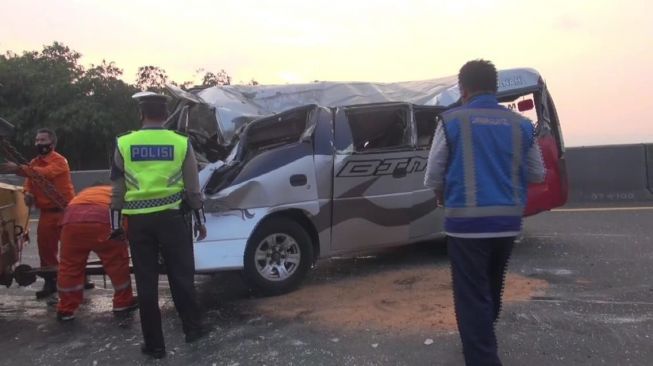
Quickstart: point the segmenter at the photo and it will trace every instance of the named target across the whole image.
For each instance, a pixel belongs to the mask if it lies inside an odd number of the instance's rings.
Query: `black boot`
[[[166,356],[166,352],[164,347],[158,348],[151,348],[147,346],[143,343],[141,346],[141,352],[146,355],[147,355],[156,359],[160,359],[165,357]]]
[[[95,288],[95,284],[90,280],[88,276],[85,277],[84,289],[87,290],[93,289]]]
[[[57,293],[56,278],[57,277],[47,277],[45,278],[44,279],[44,284],[42,289],[36,292],[36,298],[39,299],[43,299]]]
[[[207,333],[204,329],[200,328],[196,329],[194,329],[186,332],[185,335],[185,342],[188,343],[192,343],[200,339],[206,335]]]

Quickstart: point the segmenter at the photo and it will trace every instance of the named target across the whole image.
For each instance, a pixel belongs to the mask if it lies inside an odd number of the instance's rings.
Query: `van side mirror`
[[[522,112],[532,110],[534,107],[534,103],[532,99],[527,99],[525,100],[519,101],[517,104],[518,111]]]

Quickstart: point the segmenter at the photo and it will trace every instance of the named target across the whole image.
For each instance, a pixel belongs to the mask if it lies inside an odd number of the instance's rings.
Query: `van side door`
[[[387,103],[337,108],[335,112],[334,141],[335,145],[332,226],[332,249],[336,252],[349,252],[369,248],[404,243],[409,239],[410,223],[410,209],[412,202],[412,186],[408,172],[410,161],[414,154],[412,142],[412,127],[410,121],[410,105],[403,103]]]
[[[412,198],[411,217],[411,224],[410,237],[411,241],[427,239],[443,232],[444,213],[444,209],[437,209],[437,205],[434,192],[433,190],[424,186],[424,177],[429,154],[436,127],[440,120],[439,116],[446,108],[442,107],[428,106],[413,106],[413,117],[415,128],[416,144],[413,166],[411,169],[413,185],[414,185]]]

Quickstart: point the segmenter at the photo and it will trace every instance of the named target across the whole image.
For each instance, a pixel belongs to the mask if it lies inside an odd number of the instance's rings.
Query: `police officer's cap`
[[[142,91],[144,92],[139,92],[133,95],[132,98],[138,101],[139,105],[146,104],[166,104],[169,98],[165,95],[152,92],[148,91]]]

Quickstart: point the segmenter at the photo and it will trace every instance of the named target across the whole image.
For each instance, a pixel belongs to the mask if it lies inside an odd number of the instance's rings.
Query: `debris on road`
[[[413,333],[421,331],[434,331],[445,332],[457,329],[452,295],[451,277],[449,269],[443,268],[422,266],[415,268],[381,272],[359,277],[352,277],[331,280],[327,283],[308,285],[292,293],[282,296],[252,300],[257,313],[269,318],[300,320],[329,328],[357,330],[370,329],[388,331]],[[527,301],[533,296],[541,295],[548,285],[545,280],[529,278],[515,274],[508,274],[504,298],[504,302]]]

